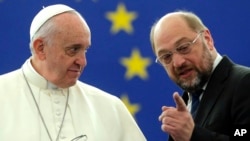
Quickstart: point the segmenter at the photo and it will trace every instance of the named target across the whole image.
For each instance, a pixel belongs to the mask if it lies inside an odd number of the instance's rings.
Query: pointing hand
[[[178,111],[187,111],[186,105],[182,98],[178,93],[179,92],[174,92],[173,96],[174,102],[175,100],[176,107]]]
[[[168,134],[176,141],[186,141],[190,140],[194,127],[194,122],[192,116],[188,110],[184,101],[178,92],[174,92],[173,97],[176,107],[172,107],[164,106],[162,108],[162,112],[160,116],[159,115],[159,119],[162,123],[161,128],[164,132],[170,133]]]

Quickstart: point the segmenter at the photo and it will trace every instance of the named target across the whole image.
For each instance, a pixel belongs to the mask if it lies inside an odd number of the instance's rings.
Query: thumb
[[[178,92],[174,92],[173,96],[174,102],[175,100],[177,110],[180,111],[186,111],[187,110],[186,105],[184,101],[181,96],[180,96]]]

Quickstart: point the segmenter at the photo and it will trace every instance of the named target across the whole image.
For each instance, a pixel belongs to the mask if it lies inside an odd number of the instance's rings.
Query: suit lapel
[[[222,61],[220,62],[214,71],[209,81],[206,89],[203,94],[203,96],[201,100],[200,105],[198,109],[196,118],[194,120],[197,125],[203,125],[209,114],[224,88],[226,83],[226,79],[228,78],[230,72],[230,68],[232,68],[232,63],[227,57],[223,57]]]

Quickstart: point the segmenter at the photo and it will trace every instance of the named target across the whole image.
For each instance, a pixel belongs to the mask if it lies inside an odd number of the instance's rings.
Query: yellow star
[[[131,58],[122,58],[121,60],[121,64],[126,67],[127,70],[125,76],[126,79],[130,79],[134,77],[134,76],[138,76],[142,79],[144,79],[148,78],[148,74],[146,70],[146,66],[147,68],[151,63],[151,59],[149,58],[142,58],[139,51],[137,49],[133,49],[132,53],[130,57]]]
[[[136,12],[128,12],[126,9],[125,5],[121,3],[118,6],[116,11],[114,12],[107,12],[106,14],[106,18],[110,20],[112,23],[112,25],[111,32],[115,34],[116,33],[121,30],[123,30],[128,33],[129,33],[129,34],[133,32],[133,26],[132,28],[131,23],[137,16]]]
[[[138,111],[140,110],[140,105],[138,104],[134,104],[130,103],[129,99],[127,95],[122,95],[120,99],[121,99],[131,114],[135,119],[135,114],[139,112]]]

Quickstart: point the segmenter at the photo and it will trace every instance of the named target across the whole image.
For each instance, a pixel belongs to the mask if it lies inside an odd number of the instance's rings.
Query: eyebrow
[[[179,45],[185,41],[185,42],[189,42],[185,40],[191,40],[187,37],[181,37],[181,38],[177,40],[174,44],[174,49],[179,46]],[[170,52],[170,50],[163,49],[161,50],[157,53],[158,56],[162,56],[160,55]]]
[[[72,44],[63,48],[68,49],[76,47],[87,49],[91,46],[84,46],[81,44]]]
[[[181,37],[180,39],[175,42],[175,46],[177,46],[181,44],[185,41],[185,42],[189,42],[185,40],[191,40],[187,37]]]

